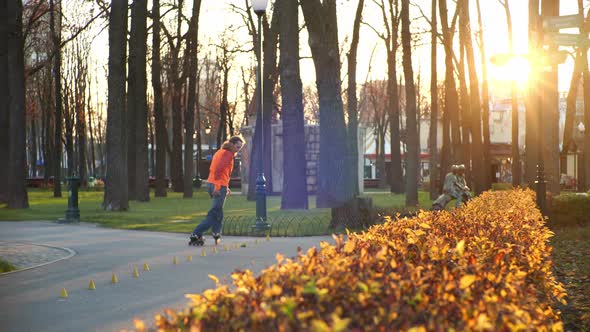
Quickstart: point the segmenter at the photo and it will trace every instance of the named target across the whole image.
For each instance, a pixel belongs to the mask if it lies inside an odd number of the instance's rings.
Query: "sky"
[[[243,25],[241,17],[229,9],[230,3],[244,8],[244,0],[226,0],[206,1],[202,3],[200,19],[199,36],[200,43],[207,45],[216,43],[224,30],[231,26],[235,27]],[[361,25],[356,79],[360,83],[367,79],[383,79],[387,75],[384,43],[368,25]],[[503,9],[498,0],[479,0],[482,7],[486,51],[488,59],[495,54],[507,53],[508,49],[506,18]],[[515,53],[527,53],[528,23],[528,0],[510,0],[513,22]],[[423,91],[427,94],[430,78],[430,35],[424,33],[413,54],[414,73],[420,73]],[[343,51],[348,51],[349,44],[342,45],[344,39],[352,33],[352,25],[357,4],[357,0],[337,0],[339,38]],[[307,42],[307,34],[304,28],[300,35],[301,76],[304,85],[312,85],[315,81],[315,74],[311,54]],[[509,68],[500,68],[488,63],[489,79],[507,83],[513,76],[524,83],[526,75],[525,65]],[[411,10],[413,32],[429,30],[426,19],[421,18],[419,6],[428,17],[431,11],[430,6],[431,0],[413,0]],[[93,43],[93,58],[99,67],[105,68],[108,60],[108,29],[104,29]],[[363,13],[363,21],[377,29],[382,29],[382,19],[380,11],[373,0],[365,0],[365,7]],[[240,66],[250,66],[253,62],[253,54],[241,54],[236,59],[230,82],[234,88],[230,90],[230,99],[235,98],[236,84],[240,84],[239,72]],[[559,66],[559,91],[567,91],[574,61],[569,57],[565,64]],[[560,15],[573,14],[577,12],[577,0],[561,0]],[[246,45],[250,45],[251,39],[245,27],[234,32],[235,38]],[[439,80],[444,80],[444,50],[439,46],[438,55]],[[478,31],[475,1],[471,1],[472,31]],[[367,76],[370,56],[374,51],[371,74]],[[453,1],[449,1],[449,17],[454,13]],[[104,85],[106,91],[106,77],[99,77],[99,85]],[[186,3],[185,12],[190,15],[191,0]],[[476,60],[481,57],[476,49]],[[303,17],[300,11],[300,20],[303,24]],[[102,69],[98,73],[104,76]],[[343,79],[346,72],[342,72]]]

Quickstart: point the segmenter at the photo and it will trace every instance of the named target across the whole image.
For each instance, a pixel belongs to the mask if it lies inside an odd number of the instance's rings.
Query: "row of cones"
[[[60,295],[61,298],[66,298],[69,296],[66,288],[62,288]],[[92,278],[89,282],[88,289],[91,290],[95,290],[96,286]],[[114,272],[111,279],[111,283],[114,284],[118,283],[118,277]],[[139,272],[137,267],[134,268],[132,276],[135,278],[139,278]],[[143,271],[150,271],[149,265],[145,262],[143,266]],[[173,264],[176,265],[178,264],[177,256],[173,256]],[[230,245],[226,244],[224,247],[225,251],[230,251],[231,249]],[[201,253],[201,256],[204,257],[206,256],[206,251],[204,248]],[[187,256],[187,261],[192,262],[192,255]],[[215,245],[212,249],[213,253],[217,253],[217,248]],[[241,246],[235,243],[234,245],[234,249],[238,249]],[[267,233],[266,240],[269,241],[270,237]],[[258,239],[256,239],[254,244],[259,244]],[[245,248],[245,244],[240,245]]]

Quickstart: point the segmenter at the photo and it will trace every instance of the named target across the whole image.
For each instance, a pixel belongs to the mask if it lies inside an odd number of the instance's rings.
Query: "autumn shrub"
[[[233,272],[231,285],[221,284],[216,277],[210,276],[217,284],[217,288],[205,291],[201,294],[187,295],[193,302],[184,312],[167,311],[156,317],[157,328],[164,331],[188,330],[203,331],[378,331],[525,330],[563,330],[559,312],[555,307],[560,302],[564,302],[565,292],[552,273],[551,248],[547,243],[551,235],[534,203],[532,191],[514,190],[484,193],[459,210],[435,212],[421,212],[414,218],[391,219],[360,234],[350,233],[346,239],[342,236],[334,236],[335,244],[321,243],[320,248],[312,248],[290,260],[277,254],[277,263],[255,276],[250,270]],[[137,326],[140,330],[144,323],[138,322]]]

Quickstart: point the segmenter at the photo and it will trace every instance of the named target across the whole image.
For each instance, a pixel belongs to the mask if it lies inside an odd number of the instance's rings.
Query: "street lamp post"
[[[266,180],[264,176],[263,162],[264,146],[264,138],[263,103],[263,96],[262,71],[263,55],[262,40],[263,36],[262,25],[262,16],[266,11],[268,0],[252,0],[252,7],[257,16],[258,22],[258,62],[257,79],[258,101],[257,114],[259,126],[261,127],[256,129],[261,131],[259,135],[260,138],[258,158],[257,164],[258,170],[256,181],[256,222],[252,229],[257,232],[262,232],[267,230],[271,227],[267,221],[266,196]]]

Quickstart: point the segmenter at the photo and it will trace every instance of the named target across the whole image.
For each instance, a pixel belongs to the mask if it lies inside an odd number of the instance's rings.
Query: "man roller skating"
[[[208,179],[207,190],[212,200],[212,204],[205,219],[198,225],[195,228],[190,236],[189,245],[202,246],[204,242],[203,234],[207,229],[211,228],[214,241],[216,245],[221,237],[221,233],[223,217],[223,208],[226,198],[231,192],[228,187],[231,173],[233,169],[234,158],[238,151],[242,148],[244,141],[240,136],[233,136],[227,141],[223,143],[222,148],[215,153],[211,162],[210,171]]]

